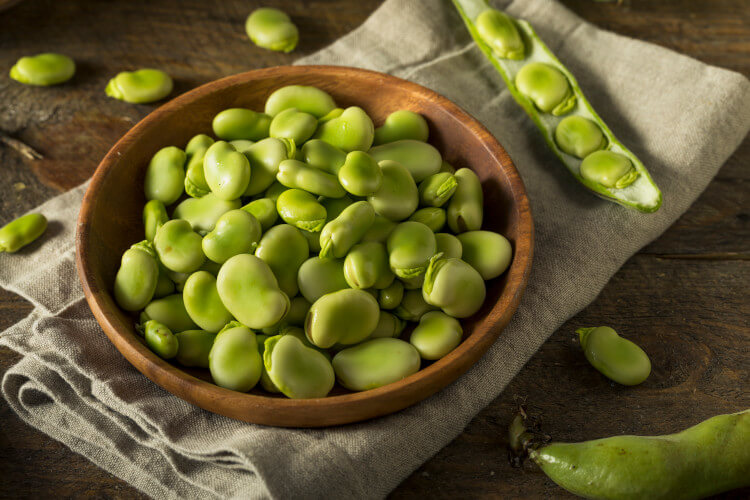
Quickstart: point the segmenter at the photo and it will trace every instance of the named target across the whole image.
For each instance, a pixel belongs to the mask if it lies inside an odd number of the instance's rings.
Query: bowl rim
[[[118,350],[135,368],[169,392],[201,408],[243,421],[282,427],[319,427],[352,423],[395,412],[429,397],[457,379],[479,360],[509,322],[518,307],[530,275],[534,244],[534,227],[529,202],[523,182],[509,155],[489,131],[477,120],[443,95],[413,82],[380,72],[351,67],[323,65],[273,66],[249,71],[209,82],[172,99],[151,112],[130,129],[107,153],[95,171],[84,196],[78,217],[76,235],[76,261],[78,273],[86,299],[99,325]],[[517,226],[519,234],[528,234],[527,238],[515,242],[513,260],[507,276],[507,282],[497,302],[507,296],[506,307],[488,326],[485,333],[469,335],[448,355],[402,380],[371,390],[313,399],[291,399],[236,392],[197,378],[157,356],[146,347],[133,331],[122,332],[117,325],[119,319],[102,297],[111,290],[98,288],[94,278],[93,260],[89,257],[92,217],[88,214],[93,210],[98,192],[117,162],[122,150],[132,147],[140,133],[164,115],[176,112],[185,104],[216,91],[251,81],[279,76],[292,76],[310,72],[324,73],[343,78],[354,73],[391,81],[422,98],[427,98],[463,123],[483,139],[482,144],[497,161],[507,177],[519,216]],[[297,414],[306,416],[307,420],[292,418]],[[365,403],[367,408],[357,408]],[[311,418],[316,412],[319,418]]]

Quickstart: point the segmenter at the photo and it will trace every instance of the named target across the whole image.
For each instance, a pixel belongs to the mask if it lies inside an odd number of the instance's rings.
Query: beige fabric
[[[307,497],[312,498],[383,497],[416,468],[455,437],[480,409],[492,401],[553,331],[591,301],[626,259],[665,230],[697,197],[750,128],[750,83],[741,75],[706,65],[665,49],[605,32],[585,23],[552,0],[505,0],[509,14],[527,19],[578,78],[589,98],[617,135],[644,161],[663,190],[665,203],[657,214],[645,215],[605,202],[584,191],[555,159],[528,118],[513,101],[496,72],[475,47],[450,3],[444,0],[388,1],[361,27],[328,48],[299,62],[350,65],[380,70],[421,83],[449,97],[484,123],[510,152],[528,188],[536,224],[536,255],[532,274],[522,306],[496,343],[473,369],[439,394],[402,412],[362,424],[319,430],[286,430],[245,424],[200,410],[163,391],[132,368],[109,343],[87,308],[75,273],[73,239],[76,215],[85,185],[48,202],[39,209],[61,227],[19,255],[0,255],[0,285],[29,299],[36,307],[30,316],[1,334],[0,341],[23,355],[22,361],[7,370],[2,382],[3,396],[24,420],[155,498],[186,497]]]

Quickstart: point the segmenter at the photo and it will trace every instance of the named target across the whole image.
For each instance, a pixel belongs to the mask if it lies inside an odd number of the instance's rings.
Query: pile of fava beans
[[[326,397],[337,381],[348,390],[363,391],[398,381],[418,371],[423,361],[440,360],[462,341],[461,319],[477,313],[485,299],[485,281],[501,276],[511,263],[512,247],[504,235],[482,230],[483,194],[478,177],[467,167],[455,171],[427,141],[429,129],[423,116],[407,110],[394,111],[378,129],[361,107],[338,108],[329,94],[315,87],[293,85],[279,88],[270,95],[262,112],[239,108],[222,110],[212,120],[213,136],[198,134],[182,149],[171,145],[156,152],[145,174],[144,240],[125,250],[114,284],[114,297],[121,308],[140,314],[138,328],[152,352],[185,366],[208,368],[216,385],[245,393],[259,384],[266,391],[294,398]]]

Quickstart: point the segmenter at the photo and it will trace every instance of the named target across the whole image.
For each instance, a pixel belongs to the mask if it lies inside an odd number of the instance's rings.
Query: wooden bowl
[[[469,369],[496,339],[517,308],[529,276],[533,249],[533,224],[525,188],[506,151],[480,123],[443,96],[413,83],[381,73],[352,68],[327,66],[284,66],[251,71],[206,84],[161,106],[133,127],[109,152],[96,170],[83,200],[78,221],[76,244],[78,271],[89,306],[107,336],[128,361],[151,380],[178,397],[207,410],[247,422],[284,427],[320,427],[355,422],[395,412],[432,395]],[[452,353],[405,379],[377,389],[351,394],[337,387],[329,398],[294,400],[258,392],[240,393],[212,385],[207,370],[188,372],[154,355],[135,332],[133,317],[121,311],[115,303],[111,291],[122,253],[133,243],[143,239],[141,215],[144,202],[143,177],[150,158],[157,150],[168,145],[184,146],[195,133],[210,133],[213,115],[226,108],[241,106],[262,111],[266,98],[274,89],[291,84],[314,85],[330,93],[341,107],[361,105],[379,126],[390,112],[406,108],[422,114],[430,124],[430,142],[440,150],[446,160],[458,168],[468,166],[475,170],[483,183],[485,198],[485,228],[503,233],[513,244],[514,256],[509,270],[501,277],[487,283],[487,300],[479,313],[463,322],[464,340]]]

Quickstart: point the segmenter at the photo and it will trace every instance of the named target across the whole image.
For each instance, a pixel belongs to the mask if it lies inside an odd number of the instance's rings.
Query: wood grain
[[[740,380],[747,380],[747,306],[748,260],[731,258],[750,251],[750,200],[748,196],[750,143],[747,139],[695,204],[667,232],[632,259],[619,271],[597,300],[559,329],[519,374],[503,394],[475,418],[462,435],[412,475],[393,493],[393,497],[478,498],[559,498],[568,496],[534,468],[512,469],[506,462],[502,436],[513,412],[515,396],[525,397],[532,407],[545,413],[545,428],[559,439],[581,440],[621,433],[674,432],[712,414],[749,407],[748,394],[736,395]],[[22,192],[0,187],[0,219],[7,220],[86,178],[121,133],[94,125],[81,131],[73,120],[79,113],[91,113],[85,122],[114,124],[124,132],[153,108],[127,105],[101,97],[107,77],[126,67],[159,65],[181,75],[180,89],[253,68],[287,63],[322,47],[359,25],[379,5],[379,0],[273,1],[292,15],[303,33],[299,49],[288,56],[256,49],[243,38],[242,23],[247,12],[261,2],[226,1],[207,14],[202,1],[178,0],[88,1],[28,0],[0,15],[0,68],[7,68],[20,56],[54,47],[61,51],[74,52],[83,60],[74,87],[66,86],[64,92],[42,92],[26,88],[11,88],[4,72],[0,72],[0,129],[38,148],[51,161],[45,171],[0,146],[0,169],[6,181],[26,184]],[[583,0],[561,0],[578,14],[606,29],[655,43],[750,76],[750,11],[745,0],[624,0],[621,5]],[[81,496],[105,498],[146,498],[136,490],[19,420],[6,405],[0,403],[0,481],[5,495],[18,497]],[[624,332],[645,341],[649,334],[663,334],[679,341],[670,346],[670,366],[678,368],[674,386],[619,391],[603,382],[578,356],[572,333],[576,326],[615,321]],[[24,301],[0,289],[0,331],[31,311]],[[695,360],[710,360],[697,380],[684,375]],[[0,366],[7,367],[18,361],[12,352],[0,349]],[[59,139],[41,147],[48,127],[57,126]],[[748,498],[750,490],[727,494],[724,498]],[[57,187],[47,178],[54,174],[68,184]],[[38,26],[43,36],[28,36],[28,26]],[[224,54],[212,42],[220,40],[229,48]],[[149,37],[148,50],[140,50],[140,39]],[[83,157],[77,149],[81,144],[92,149]],[[629,309],[634,300],[639,304],[637,315]],[[58,173],[49,171],[64,162]]]

